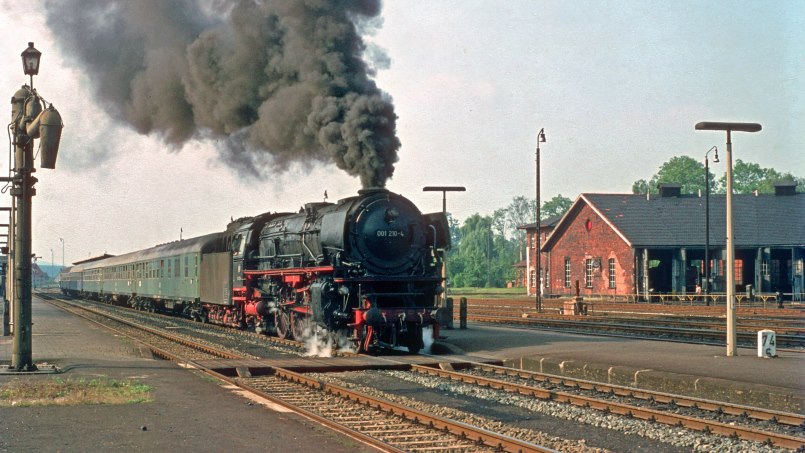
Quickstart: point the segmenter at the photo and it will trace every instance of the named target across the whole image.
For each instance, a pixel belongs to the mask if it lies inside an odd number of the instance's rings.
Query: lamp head
[[[713,163],[718,163],[720,162],[718,158],[717,147],[718,146],[712,146],[707,152],[705,156],[706,160],[709,153],[715,151]]]
[[[541,128],[538,134],[538,142],[546,142],[546,137],[544,132],[544,128]]]
[[[723,122],[700,122],[695,125],[695,130],[716,130],[731,131],[754,132],[759,132],[763,127],[757,123],[745,123]]]
[[[34,48],[34,43],[29,41],[28,48],[21,54],[24,73],[27,75],[37,75],[39,70],[40,60],[41,56],[41,52]]]

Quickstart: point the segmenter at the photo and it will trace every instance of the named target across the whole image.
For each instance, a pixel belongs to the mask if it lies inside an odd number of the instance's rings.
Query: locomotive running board
[[[278,269],[256,270],[245,270],[242,272],[246,275],[267,276],[295,276],[316,273],[329,273],[334,271],[334,266],[319,266],[317,267],[308,267],[296,268]]]

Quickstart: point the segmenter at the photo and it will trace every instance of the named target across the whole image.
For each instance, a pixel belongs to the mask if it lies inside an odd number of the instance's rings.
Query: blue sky
[[[723,153],[725,137],[722,133],[693,131],[699,121],[742,121],[762,123],[762,133],[734,135],[734,157],[805,177],[803,134],[796,127],[805,124],[805,1],[756,2],[730,1],[693,2],[389,1],[384,3],[382,27],[366,40],[384,49],[391,64],[376,75],[377,84],[394,98],[402,147],[395,174],[388,187],[411,198],[426,212],[441,210],[441,195],[420,191],[426,185],[464,185],[469,191],[448,196],[448,209],[461,220],[474,213],[489,214],[519,195],[534,196],[534,152],[538,129],[545,128],[548,141],[541,146],[542,200],[560,194],[574,199],[580,192],[629,192],[635,179],[649,179],[665,161],[680,154],[700,159],[713,144]],[[6,55],[0,79],[9,96],[27,80],[20,68],[19,54],[31,40],[43,54],[42,70],[33,83],[61,112],[66,125],[57,170],[40,170],[34,206],[34,251],[49,261],[51,248],[56,262],[62,261],[60,237],[64,237],[66,263],[105,252],[117,254],[178,238],[181,227],[185,238],[223,229],[229,218],[272,210],[293,210],[305,202],[318,201],[326,189],[331,200],[352,195],[361,187],[359,181],[330,166],[297,167],[268,181],[245,181],[217,160],[211,144],[193,141],[178,151],[169,151],[157,138],[141,136],[112,122],[92,97],[90,76],[63,59],[37,8],[26,10],[17,2],[2,1],[0,55]],[[114,149],[112,158],[97,165],[87,150],[101,142]]]

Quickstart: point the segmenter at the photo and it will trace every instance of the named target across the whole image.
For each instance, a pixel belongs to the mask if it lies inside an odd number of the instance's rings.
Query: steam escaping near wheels
[[[305,331],[305,337],[304,342],[306,350],[305,356],[310,357],[319,357],[324,358],[333,356],[334,351],[349,353],[355,353],[357,352],[352,341],[350,341],[346,333],[342,332],[329,332],[320,328],[307,328]]]
[[[434,329],[429,326],[422,329],[422,337],[424,345],[423,349],[424,353],[429,354],[432,352],[431,348],[435,340],[433,337]]]

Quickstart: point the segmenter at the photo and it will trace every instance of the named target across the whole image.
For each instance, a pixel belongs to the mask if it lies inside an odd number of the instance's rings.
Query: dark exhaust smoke
[[[309,0],[248,1],[134,0],[54,0],[46,2],[47,22],[67,54],[77,60],[108,113],[143,134],[157,134],[164,142],[179,147],[190,139],[206,139],[217,143],[221,158],[238,171],[260,178],[285,169],[292,163],[332,162],[352,176],[360,176],[363,187],[383,187],[393,172],[400,143],[396,135],[396,117],[391,99],[372,81],[373,69],[363,58],[367,48],[360,35],[379,26],[380,0],[347,1]]]

